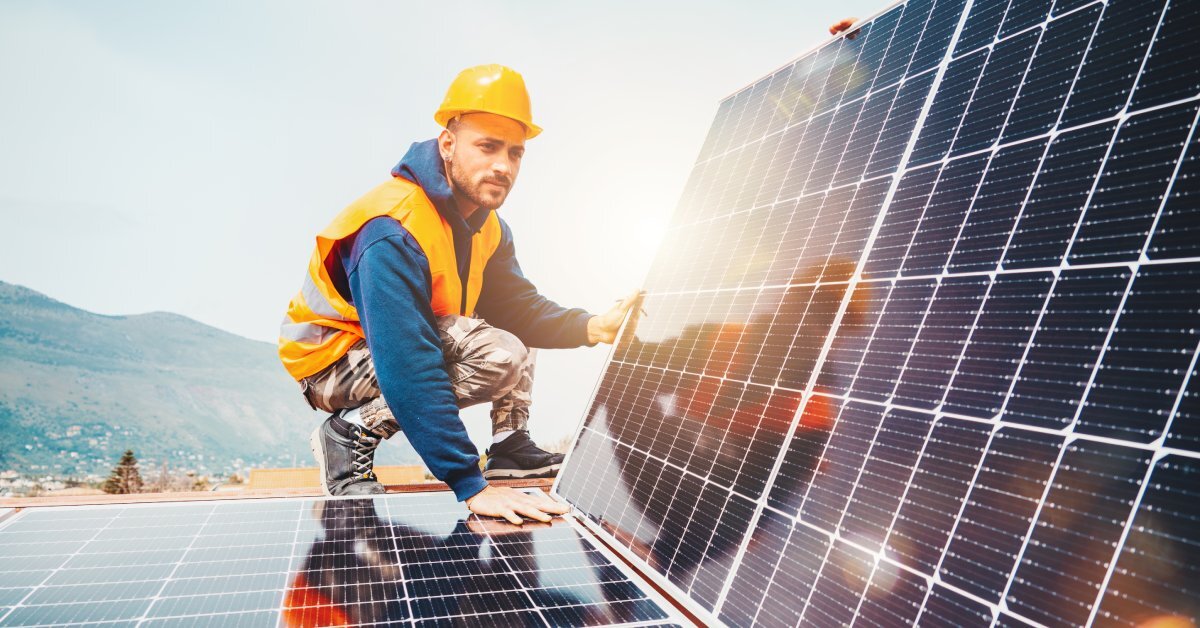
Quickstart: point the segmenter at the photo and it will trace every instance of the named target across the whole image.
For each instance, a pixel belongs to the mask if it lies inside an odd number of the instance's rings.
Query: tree
[[[167,492],[170,488],[171,480],[166,460],[163,460],[160,467],[160,471],[153,490],[156,492]]]
[[[102,488],[105,493],[114,494],[128,494],[141,492],[143,484],[138,467],[138,462],[132,450],[126,450],[118,463],[113,469]]]

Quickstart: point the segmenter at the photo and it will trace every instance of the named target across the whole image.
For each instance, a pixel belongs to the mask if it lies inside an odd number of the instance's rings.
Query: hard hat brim
[[[473,110],[439,110],[435,113],[434,118],[438,125],[444,128],[448,126],[449,122],[456,117],[468,113],[490,113],[511,119],[521,124],[526,130],[526,139],[532,139],[541,133],[543,129],[537,125],[525,120],[516,117],[493,111]]]

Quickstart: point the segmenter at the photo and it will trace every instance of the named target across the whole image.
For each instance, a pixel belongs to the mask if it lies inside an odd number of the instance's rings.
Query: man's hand
[[[510,488],[490,486],[465,501],[466,505],[471,512],[483,516],[503,518],[516,525],[522,525],[524,517],[542,522],[551,522],[551,515],[564,514],[569,511],[569,507],[553,500],[541,493],[528,494]]]
[[[640,305],[643,296],[640,291],[635,291],[617,304],[603,315],[594,316],[588,321],[587,326],[588,342],[593,343],[601,342],[610,344],[614,342],[621,325],[630,309],[636,305]]]
[[[832,36],[847,30],[857,22],[857,18],[849,17],[839,21],[829,27],[829,31]],[[857,36],[857,32],[854,32],[847,35],[847,39],[853,39]]]
[[[527,534],[532,531],[545,528],[546,529],[553,527],[556,522],[552,520],[548,523],[528,521],[519,526],[515,526],[505,520],[489,517],[474,515],[468,518],[466,524],[468,529],[477,536],[502,536],[523,533]]]

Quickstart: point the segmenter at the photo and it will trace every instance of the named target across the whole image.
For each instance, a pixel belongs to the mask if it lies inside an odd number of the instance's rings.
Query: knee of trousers
[[[516,336],[506,331],[495,328],[488,328],[482,358],[487,364],[485,371],[489,374],[488,388],[492,389],[496,398],[508,393],[520,383],[524,371],[531,357],[529,350]]]

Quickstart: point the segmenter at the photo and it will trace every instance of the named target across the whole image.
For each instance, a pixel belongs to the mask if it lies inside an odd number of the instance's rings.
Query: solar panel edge
[[[686,623],[685,619],[674,606],[679,600],[669,600],[647,582],[643,575],[633,569],[623,556],[618,556],[614,548],[600,541],[585,517],[567,517],[567,523],[578,533],[580,538],[589,546],[607,558],[630,582],[635,584],[646,597],[654,602],[668,613],[668,617],[661,620],[648,620],[644,622],[630,622],[621,625],[644,625],[652,621],[661,622],[673,621],[682,623]],[[549,620],[547,625],[554,625]]]
[[[599,523],[587,516],[580,513],[570,519],[573,525],[581,526],[597,538],[589,541],[604,547],[610,553],[618,555],[622,560],[640,566],[646,566],[643,558],[617,539]],[[638,580],[648,580],[672,594],[672,603],[681,605],[708,625],[726,626],[714,617],[701,605],[680,589],[665,576],[650,568],[640,569]]]

